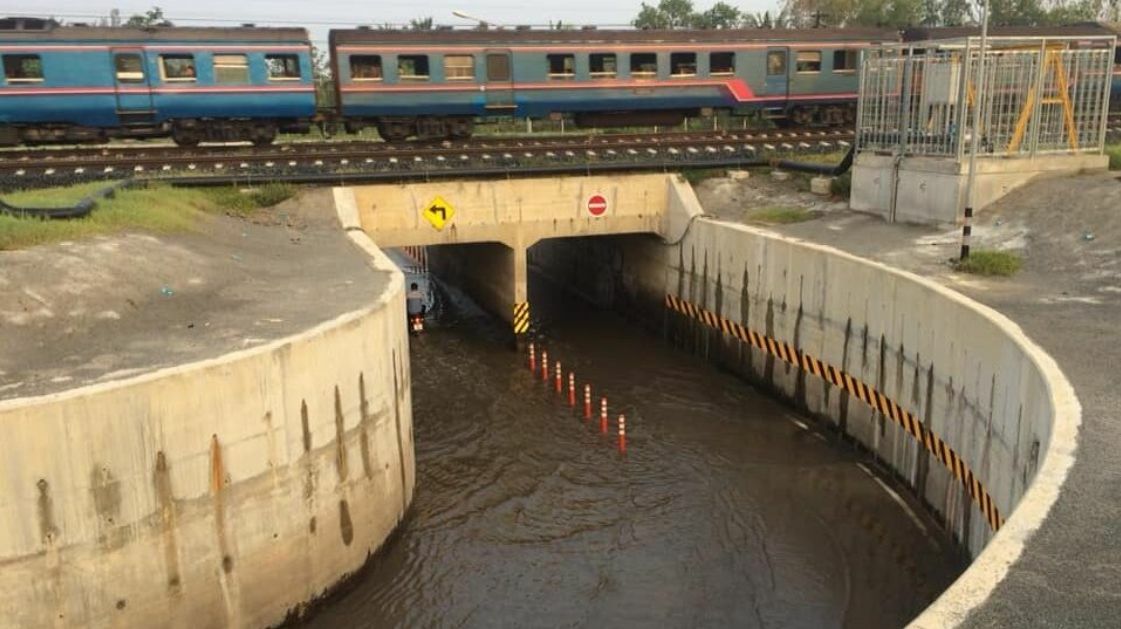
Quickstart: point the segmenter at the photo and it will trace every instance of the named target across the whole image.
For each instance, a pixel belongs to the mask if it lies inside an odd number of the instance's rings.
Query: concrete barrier
[[[415,476],[407,337],[404,329],[403,276],[360,232],[350,236],[371,255],[372,279],[385,287],[374,303],[290,338],[256,348],[119,381],[41,397],[0,401],[0,627],[263,627],[280,623],[364,564],[401,521],[412,498]]]
[[[927,503],[975,560],[959,580],[914,622],[917,627],[941,627],[957,624],[993,590],[1053,504],[1073,460],[1080,409],[1072,388],[1053,361],[1004,316],[931,281],[832,249],[741,225],[704,218],[695,221],[679,246],[669,246],[653,238],[637,236],[542,242],[532,253],[530,264],[543,267],[554,277],[661,330],[674,341],[779,394],[864,446]]]

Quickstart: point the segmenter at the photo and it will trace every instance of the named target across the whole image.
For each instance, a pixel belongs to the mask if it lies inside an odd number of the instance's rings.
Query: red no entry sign
[[[595,194],[588,199],[587,208],[589,213],[593,216],[600,216],[604,214],[607,208],[607,201],[603,195]]]

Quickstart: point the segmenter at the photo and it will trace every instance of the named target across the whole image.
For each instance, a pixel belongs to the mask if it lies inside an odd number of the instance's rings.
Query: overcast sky
[[[311,30],[313,39],[324,40],[327,29],[338,26],[345,27],[363,24],[402,24],[419,17],[433,17],[436,24],[471,25],[469,21],[454,17],[451,12],[459,10],[497,24],[510,25],[524,24],[543,25],[560,20],[568,24],[625,25],[638,13],[642,0],[574,0],[545,2],[546,7],[529,0],[328,0],[320,2],[303,0],[115,0],[108,2],[97,0],[40,0],[41,4],[0,0],[0,15],[54,16],[70,21],[90,20],[107,15],[115,7],[125,16],[143,12],[155,4],[162,7],[166,16],[179,25],[232,25],[243,23],[304,26]],[[725,0],[730,4],[746,11],[775,10],[782,0]],[[717,0],[694,0],[695,8],[703,11]]]

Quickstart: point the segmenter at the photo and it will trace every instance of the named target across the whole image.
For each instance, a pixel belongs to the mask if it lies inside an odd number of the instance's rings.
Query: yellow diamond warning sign
[[[452,221],[455,211],[451,204],[444,200],[441,196],[437,195],[433,200],[426,205],[422,211],[424,218],[437,230],[441,230]]]

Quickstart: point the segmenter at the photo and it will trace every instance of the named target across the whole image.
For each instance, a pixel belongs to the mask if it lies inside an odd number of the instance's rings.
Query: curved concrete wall
[[[371,254],[372,279],[385,287],[375,302],[297,336],[257,348],[134,378],[43,397],[0,402],[0,627],[92,626],[261,627],[279,623],[363,564],[400,522],[413,495],[414,469],[407,337],[404,330],[403,277],[361,234],[351,236]]]
[[[680,343],[778,393],[867,447],[881,463],[895,471],[936,513],[976,560],[956,584],[915,622],[920,626],[940,627],[956,623],[994,588],[1053,502],[1072,461],[1080,410],[1072,388],[1052,360],[1005,317],[934,282],[832,249],[735,224],[699,218],[679,246],[668,246],[649,236],[545,242],[531,252],[530,261],[596,297],[662,327]],[[844,389],[719,329],[722,318],[836,367],[899,404],[952,451],[945,457],[966,465],[999,512],[995,534],[990,517],[954,471],[887,413],[877,412]],[[666,294],[680,298],[715,317],[716,325],[704,322],[705,313],[684,317],[666,309]]]

